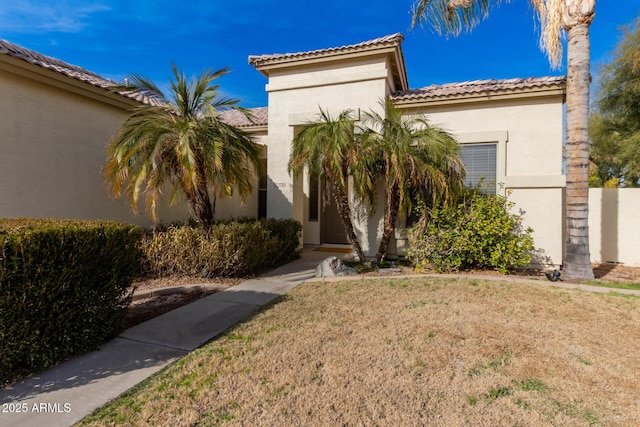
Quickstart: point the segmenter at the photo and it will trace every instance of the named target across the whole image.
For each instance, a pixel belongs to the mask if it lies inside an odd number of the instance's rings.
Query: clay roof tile
[[[544,77],[520,78],[497,80],[480,80],[446,84],[440,85],[432,85],[418,89],[396,92],[391,97],[396,101],[405,101],[425,99],[433,99],[453,97],[463,97],[468,95],[506,91],[516,91],[548,86],[553,86],[564,85],[566,82],[566,76],[555,76],[553,77]]]
[[[249,64],[257,67],[285,61],[306,59],[329,55],[356,52],[369,49],[375,47],[393,46],[401,42],[403,39],[402,33],[393,34],[360,43],[310,51],[293,53],[273,54],[254,56],[249,56]]]
[[[266,126],[268,122],[268,107],[260,107],[258,108],[250,108],[248,111],[252,117],[250,118],[246,116],[243,112],[235,110],[228,110],[220,113],[220,116],[224,122],[230,125],[242,128],[245,127]]]
[[[0,54],[4,54],[56,72],[66,76],[106,90],[111,90],[117,83],[102,77],[79,66],[73,65],[58,59],[44,55],[35,51],[28,49],[4,40],[0,39]],[[138,92],[124,92],[116,92],[121,95],[135,100],[142,103],[153,104],[158,104],[151,99]]]

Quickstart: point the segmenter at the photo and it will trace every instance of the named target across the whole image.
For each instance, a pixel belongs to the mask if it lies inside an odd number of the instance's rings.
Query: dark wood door
[[[323,211],[322,221],[323,239],[323,243],[344,244],[348,244],[348,242],[341,219],[332,196],[330,198],[330,203],[326,205]]]

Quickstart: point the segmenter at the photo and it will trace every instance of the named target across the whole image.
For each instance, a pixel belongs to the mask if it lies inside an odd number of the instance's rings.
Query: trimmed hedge
[[[484,269],[496,269],[503,274],[512,269],[528,266],[534,248],[531,228],[522,226],[522,212],[515,214],[511,212],[514,204],[501,195],[484,195],[476,190],[468,190],[461,197],[459,202],[452,207],[436,206],[425,212],[419,222],[409,232],[409,248],[407,256],[413,263],[418,271],[430,265],[438,272],[463,270],[475,268]]]
[[[165,230],[151,232],[143,236],[141,248],[143,253],[142,270],[146,276],[164,276],[174,274],[208,277],[243,277],[259,273],[269,268],[278,266],[299,257],[301,225],[296,221],[289,219],[285,220],[265,219],[242,219],[233,221],[218,222],[207,232],[190,225],[170,226]]]
[[[17,376],[39,371],[66,358],[92,350],[118,334],[123,329],[123,319],[131,298],[125,293],[139,271],[140,261],[139,241],[140,233],[136,226],[110,222],[72,220],[2,219],[0,223],[0,385],[11,381]]]

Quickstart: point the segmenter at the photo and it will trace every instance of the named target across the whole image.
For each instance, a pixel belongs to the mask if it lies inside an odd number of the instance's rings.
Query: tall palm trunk
[[[563,275],[568,278],[590,279],[594,277],[590,262],[588,222],[588,213],[589,135],[588,130],[589,120],[590,51],[589,28],[591,20],[589,19],[572,26],[568,29],[568,69],[567,92],[567,108],[566,175],[567,179],[566,192],[566,241],[563,268]]]
[[[379,247],[374,260],[375,265],[378,265],[387,252],[392,232],[395,230],[395,225],[398,215],[400,203],[400,197],[398,185],[394,184],[387,192],[387,199],[385,205],[383,233],[380,242]]]
[[[349,204],[347,195],[342,187],[334,183],[332,191],[337,210],[346,233],[346,236],[360,262],[364,263],[367,260],[355,232],[351,218],[351,210]]]

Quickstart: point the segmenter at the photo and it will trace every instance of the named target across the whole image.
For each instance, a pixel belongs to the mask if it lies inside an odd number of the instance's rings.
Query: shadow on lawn
[[[281,294],[251,290],[240,290],[234,291],[232,287],[229,291],[215,293],[128,329],[118,337],[101,346],[98,350],[73,358],[45,371],[22,380],[12,386],[0,390],[0,403],[21,402],[36,402],[47,401],[70,402],[75,406],[85,406],[85,401],[92,402],[99,399],[91,409],[102,405],[112,398],[146,378],[163,367],[219,336],[232,326],[252,316],[263,307],[268,308],[282,300]]]

